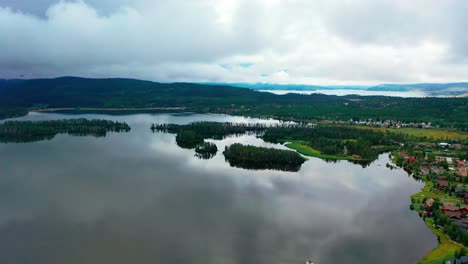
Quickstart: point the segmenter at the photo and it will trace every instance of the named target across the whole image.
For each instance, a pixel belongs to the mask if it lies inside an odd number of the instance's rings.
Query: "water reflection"
[[[311,259],[317,264],[340,263],[414,263],[436,244],[436,239],[424,225],[416,214],[408,209],[409,196],[422,186],[399,169],[389,170],[384,166],[389,160],[386,154],[365,168],[345,161],[330,163],[312,158],[305,162],[298,173],[275,171],[252,171],[230,167],[219,152],[210,160],[202,160],[194,157],[193,151],[176,147],[174,134],[153,134],[148,128],[152,122],[166,122],[186,123],[199,120],[249,122],[253,119],[211,115],[173,116],[165,115],[101,116],[86,115],[79,117],[112,119],[129,123],[133,130],[127,134],[110,133],[106,138],[81,138],[59,135],[50,141],[24,144],[0,144],[0,263],[187,263],[292,264]],[[274,146],[251,135],[212,140],[220,149],[235,142],[269,147]],[[60,115],[37,114],[26,117],[31,119],[64,118]]]

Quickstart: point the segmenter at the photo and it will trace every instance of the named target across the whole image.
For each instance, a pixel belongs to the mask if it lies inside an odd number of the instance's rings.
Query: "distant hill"
[[[197,97],[210,98],[247,96],[255,92],[251,90],[224,86],[220,86],[215,89],[208,85],[185,83],[160,83],[140,80],[115,78],[109,79],[94,79],[74,77],[62,77],[51,79],[11,80],[0,80],[0,106],[15,107],[30,107],[36,105],[46,105],[49,107],[150,107],[155,105],[160,106],[171,106],[181,103],[190,103],[187,98]]]
[[[430,83],[408,84],[384,84],[368,88],[369,90],[376,91],[405,91],[418,90],[423,91],[431,95],[454,95],[452,96],[468,93],[468,82],[463,82],[459,83]]]
[[[253,89],[254,90],[296,90],[303,91],[326,90],[343,89],[366,90],[372,86],[346,85],[324,86],[317,85],[297,84],[283,84],[261,83],[204,83],[202,84],[215,85],[226,85],[236,87]]]
[[[63,77],[52,79],[13,80],[0,80],[0,119],[25,114],[27,109],[62,108],[92,108],[106,111],[105,108],[121,109],[124,111],[129,108],[164,108],[176,107],[188,111],[262,117],[271,117],[290,120],[342,120],[357,119],[396,120],[412,122],[432,122],[439,125],[458,127],[463,130],[468,130],[466,119],[468,115],[468,98],[408,98],[377,96],[338,96],[318,94],[305,95],[299,94],[290,94],[280,95],[224,85],[214,85],[187,83],[160,83],[140,80],[115,78],[111,79],[93,79],[73,77]]]
[[[356,90],[379,91],[393,91],[397,92],[414,91],[420,91],[424,92],[430,96],[456,96],[468,93],[468,82],[462,82],[460,83],[428,83],[406,84],[384,84],[373,86],[347,85],[324,86],[316,85],[294,84],[281,84],[259,83],[206,83],[212,85],[228,85],[230,86],[247,88],[257,90],[295,90],[304,91],[327,90]]]

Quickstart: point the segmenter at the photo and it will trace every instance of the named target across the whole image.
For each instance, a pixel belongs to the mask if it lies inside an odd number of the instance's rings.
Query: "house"
[[[443,142],[439,143],[438,142],[438,146],[442,147],[446,147],[450,146],[450,144]]]
[[[440,162],[447,162],[448,164],[452,164],[453,162],[453,158],[449,157],[440,156],[436,156],[435,159],[435,161],[439,163]]]
[[[462,186],[457,186],[459,187],[455,187],[454,190],[454,191],[457,196],[462,196],[466,191],[467,193],[467,189],[466,188]]]
[[[456,172],[456,174],[461,176],[463,177],[467,177],[468,175],[468,167],[463,167],[459,168]]]
[[[423,175],[428,175],[430,172],[430,170],[428,166],[421,166],[420,169],[420,173]]]
[[[445,214],[446,215],[450,218],[455,219],[461,219],[461,212],[459,211],[446,211]]]
[[[464,205],[461,205],[460,208],[460,212],[463,214],[468,215],[468,206]]]
[[[453,203],[447,202],[443,202],[440,209],[441,209],[441,212],[445,214],[447,212],[454,212],[458,211],[459,213],[459,207],[457,206]]]
[[[442,168],[438,166],[431,166],[430,168],[431,172],[435,173],[436,174],[440,174],[444,172],[443,168]]]
[[[433,204],[435,200],[432,198],[430,198],[426,200],[424,204],[426,207],[431,207]]]
[[[449,187],[448,182],[446,178],[438,178],[436,182],[436,188],[439,190],[447,189]]]
[[[453,219],[461,219],[462,215],[462,213],[465,214],[468,212],[468,207],[463,206],[462,208],[459,207],[453,203],[445,202],[441,205],[440,209],[442,213]]]

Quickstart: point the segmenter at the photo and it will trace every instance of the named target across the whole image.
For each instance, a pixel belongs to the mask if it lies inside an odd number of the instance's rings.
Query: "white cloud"
[[[0,0],[0,77],[14,78],[23,75],[27,77],[51,77],[65,75],[76,75],[92,77],[127,77],[166,81],[272,82],[287,83],[341,84],[358,84],[392,82],[432,82],[465,81],[468,68],[468,39],[463,32],[468,20],[463,13],[467,6],[464,1],[383,0],[331,1],[204,0],[194,1],[172,0],[115,0],[63,1],[41,0],[27,7],[11,0]]]

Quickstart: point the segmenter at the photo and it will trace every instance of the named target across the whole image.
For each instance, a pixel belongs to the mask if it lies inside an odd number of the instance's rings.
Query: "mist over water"
[[[285,148],[281,145],[266,143],[252,135],[229,137],[223,140],[208,140],[217,144],[219,151],[213,159],[205,160],[195,158],[193,150],[180,149],[175,142],[175,134],[153,133],[149,128],[152,123],[186,123],[194,121],[265,122],[273,123],[277,121],[218,115],[167,114],[115,116],[95,115],[70,115],[31,113],[22,119],[33,120],[75,118],[79,117],[108,119],[126,122],[133,128],[129,133],[109,133],[105,138],[79,137],[60,135],[49,141],[17,144],[0,144],[0,263],[97,263],[159,263],[284,264],[303,263],[309,259],[318,264],[347,263],[415,263],[437,244],[437,240],[414,211],[409,211],[410,195],[423,187],[402,170],[390,170],[384,166],[389,160],[387,153],[365,168],[346,161],[330,163],[316,158],[309,158],[297,173],[266,170],[255,171],[230,167],[222,155],[223,147],[237,142],[251,145]]]

